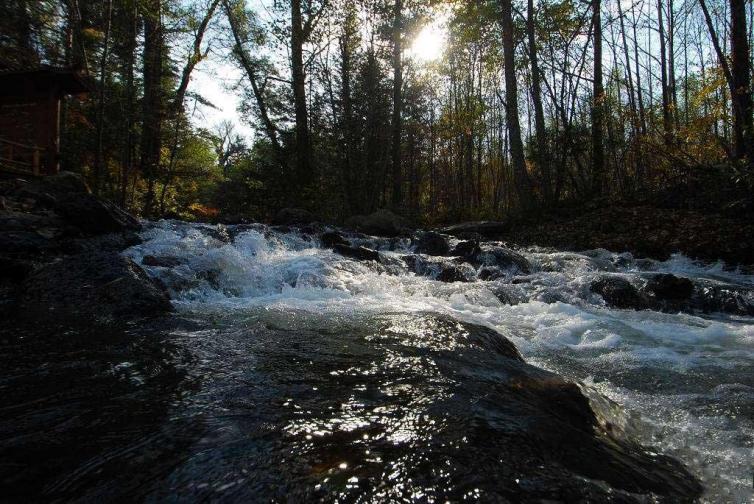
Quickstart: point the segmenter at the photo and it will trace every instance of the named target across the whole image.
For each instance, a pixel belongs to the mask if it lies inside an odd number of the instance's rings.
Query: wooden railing
[[[0,171],[5,171],[27,175],[39,176],[40,172],[40,165],[44,149],[37,146],[24,144],[0,138]]]

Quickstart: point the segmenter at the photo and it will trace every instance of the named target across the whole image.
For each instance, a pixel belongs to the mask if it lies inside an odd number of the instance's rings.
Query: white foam
[[[407,272],[399,259],[410,247],[406,241],[391,245],[399,250],[390,253],[388,241],[368,238],[359,241],[380,249],[391,265],[355,262],[318,247],[318,243],[298,233],[277,234],[260,227],[239,233],[231,243],[225,243],[187,224],[162,221],[144,233],[145,242],[124,252],[138,262],[146,255],[176,257],[182,264],[173,268],[150,267],[147,271],[167,283],[178,309],[196,312],[237,311],[241,314],[261,309],[302,310],[329,317],[392,312],[437,312],[496,329],[511,339],[526,357],[554,370],[567,358],[586,369],[602,368],[607,375],[645,368],[663,372],[703,374],[712,386],[734,382],[737,370],[754,368],[754,318],[726,316],[704,317],[695,315],[607,309],[598,296],[589,292],[589,284],[602,273],[620,274],[629,280],[646,271],[664,272],[744,286],[754,285],[754,276],[726,269],[722,264],[702,265],[677,254],[666,262],[636,261],[629,255],[599,250],[583,254],[532,249],[524,252],[535,270],[517,285],[503,281],[447,284]],[[752,460],[751,450],[744,454],[742,438],[715,431],[719,441],[706,441],[704,428],[718,429],[725,415],[704,419],[677,404],[681,395],[648,395],[602,383],[605,393],[632,408],[666,430],[672,429],[663,417],[672,418],[679,432],[656,442],[682,455],[682,443],[711,453],[717,450],[728,466],[734,481],[720,484],[738,496],[742,491],[741,472]],[[503,304],[494,293],[500,289],[527,301],[513,305]],[[750,430],[740,433],[752,440]]]

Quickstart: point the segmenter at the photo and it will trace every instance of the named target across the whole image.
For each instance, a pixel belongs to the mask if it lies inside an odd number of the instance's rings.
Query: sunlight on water
[[[385,313],[437,313],[496,329],[515,344],[528,361],[583,382],[624,406],[632,427],[642,441],[680,458],[704,481],[708,500],[745,501],[751,494],[752,449],[754,445],[754,319],[741,315],[669,313],[609,309],[589,288],[592,281],[606,273],[639,282],[649,273],[664,272],[685,276],[709,288],[741,289],[742,296],[752,296],[746,289],[754,285],[754,276],[725,269],[723,265],[700,265],[678,254],[666,262],[638,260],[627,254],[593,251],[581,254],[533,248],[521,251],[532,266],[528,275],[514,268],[503,272],[498,280],[446,283],[434,280],[432,270],[422,277],[410,271],[402,257],[411,252],[411,242],[352,236],[353,242],[381,250],[381,262],[355,262],[320,246],[319,239],[297,231],[281,233],[260,225],[225,229],[162,221],[144,233],[145,243],[125,252],[139,263],[145,255],[178,259],[178,266],[147,268],[168,287],[176,306],[184,313],[245,317],[272,311],[282,313],[306,312],[330,320]],[[318,436],[358,432],[393,417],[389,411],[367,411],[356,388],[352,397],[318,418],[294,415],[285,431],[303,442]],[[380,435],[400,443],[422,438],[423,400],[396,383],[382,389],[383,394],[409,394],[413,414],[383,427]],[[427,331],[408,325],[397,331],[403,337],[420,336],[405,343],[454,351],[456,340],[425,341]],[[387,355],[383,365],[403,367],[426,366],[422,361]],[[379,368],[362,367],[337,371],[349,377],[381,373]],[[349,463],[348,459],[328,462],[318,471]],[[420,371],[432,382],[432,368]],[[299,406],[292,399],[285,405],[294,411]]]

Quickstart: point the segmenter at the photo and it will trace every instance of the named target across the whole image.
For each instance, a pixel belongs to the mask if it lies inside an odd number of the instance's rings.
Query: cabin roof
[[[71,68],[46,65],[37,65],[35,66],[13,67],[0,70],[0,96],[12,96],[46,92],[52,89],[57,89],[60,94],[75,95],[89,92],[95,89],[89,77]]]

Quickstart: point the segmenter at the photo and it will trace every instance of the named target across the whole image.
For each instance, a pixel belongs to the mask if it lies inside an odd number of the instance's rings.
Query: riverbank
[[[511,223],[507,231],[501,233],[500,238],[521,245],[536,245],[576,251],[600,248],[618,252],[627,251],[637,256],[665,260],[675,253],[681,253],[691,258],[709,262],[723,261],[729,265],[754,266],[754,219],[748,214],[738,215],[689,209],[663,208],[646,204],[610,203],[599,204],[570,208],[563,208],[547,213],[535,220],[525,220]]]

